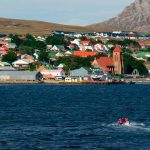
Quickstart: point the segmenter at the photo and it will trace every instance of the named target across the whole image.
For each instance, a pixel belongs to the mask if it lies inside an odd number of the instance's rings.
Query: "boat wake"
[[[117,123],[106,124],[108,125],[104,124],[102,124],[102,126],[109,127],[109,128],[122,129],[131,131],[135,131],[139,130],[142,131],[142,130],[146,132],[150,132],[150,126],[147,126],[143,123],[131,122],[128,124],[120,125]]]

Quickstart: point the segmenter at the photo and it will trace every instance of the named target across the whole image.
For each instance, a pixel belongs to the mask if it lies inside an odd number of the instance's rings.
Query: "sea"
[[[107,85],[61,85],[39,84],[0,84],[0,150],[150,150],[150,85],[139,84],[127,85],[129,84]],[[118,119],[124,117],[128,117],[130,122],[130,126],[120,125],[117,124]]]

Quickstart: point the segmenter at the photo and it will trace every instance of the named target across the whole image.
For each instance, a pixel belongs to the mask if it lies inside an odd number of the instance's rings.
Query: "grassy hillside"
[[[45,22],[39,21],[26,20],[10,19],[0,18],[0,33],[4,33],[9,34],[11,33],[16,34],[24,34],[28,33],[36,35],[41,35],[50,34],[51,31],[55,30],[72,31],[80,32],[92,31],[94,31],[89,29],[91,28],[86,27],[74,26],[64,25],[52,23]]]

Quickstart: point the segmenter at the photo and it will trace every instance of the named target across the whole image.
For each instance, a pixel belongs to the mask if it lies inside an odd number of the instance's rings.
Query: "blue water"
[[[47,85],[43,84],[27,85],[22,84],[14,85],[2,85],[0,87],[0,150],[33,150],[100,150],[150,150],[150,85]],[[130,126],[120,126],[116,124],[119,117],[128,117],[130,121]]]

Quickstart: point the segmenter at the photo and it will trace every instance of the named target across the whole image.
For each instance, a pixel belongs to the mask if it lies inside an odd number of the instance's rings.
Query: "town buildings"
[[[101,57],[97,59],[95,59],[92,63],[92,65],[98,67],[102,67],[103,71],[109,71],[115,74],[123,74],[124,72],[124,68],[123,59],[121,47],[118,45],[116,45],[115,49],[113,51],[113,56],[111,57]]]
[[[44,66],[41,73],[45,78],[50,79],[65,77],[65,73],[67,72],[63,70],[70,65],[64,63],[60,64],[55,64],[59,58],[64,57],[74,58],[75,57],[86,58],[91,57],[95,59],[90,62],[93,65],[91,66],[100,68],[101,72],[102,73],[96,74],[95,73],[91,74],[89,73],[90,68],[85,68],[84,66],[69,68],[70,73],[74,78],[73,72],[75,72],[76,76],[84,76],[88,77],[88,80],[90,75],[92,78],[96,78],[113,74],[120,74],[118,75],[124,74],[124,70],[123,49],[125,48],[130,49],[130,46],[126,47],[123,45],[118,45],[108,42],[114,40],[118,40],[123,41],[124,39],[145,40],[150,38],[150,34],[140,34],[133,32],[129,32],[127,33],[119,31],[112,32],[90,33],[80,33],[60,31],[55,31],[51,37],[55,36],[59,37],[60,36],[64,38],[64,41],[60,43],[54,42],[58,44],[46,43],[46,37],[37,36],[39,37],[33,37],[36,42],[41,41],[37,44],[44,44],[46,48],[44,50],[37,47],[32,51],[28,52],[30,48],[32,49],[33,47],[25,45],[19,47],[17,42],[14,44],[9,36],[1,38],[0,45],[0,54],[1,58],[9,52],[12,51],[17,54],[17,60],[9,64],[11,65],[6,69],[14,70],[12,69],[19,70],[30,70],[30,66],[34,65],[36,64],[35,70],[40,71],[39,68],[38,63],[40,63]],[[135,51],[148,49],[150,46],[148,43],[139,42],[139,46],[137,47],[132,46],[133,52],[132,56],[136,59],[145,61],[145,65],[147,61],[150,56],[148,52],[141,52],[146,54],[141,58],[141,54]],[[31,44],[29,43],[33,40],[29,39],[26,35],[18,35],[19,40],[22,44],[27,43]],[[40,56],[43,51],[47,55],[43,56],[48,58],[39,61]],[[111,52],[112,48],[114,50],[111,57]],[[1,65],[2,64],[6,63],[1,61]],[[81,74],[77,72],[81,70]],[[3,67],[3,70],[7,68]],[[87,75],[84,75],[85,71]],[[23,50],[20,48],[25,48]]]

